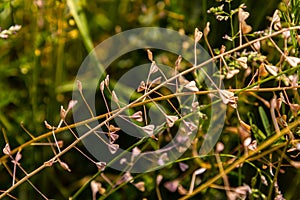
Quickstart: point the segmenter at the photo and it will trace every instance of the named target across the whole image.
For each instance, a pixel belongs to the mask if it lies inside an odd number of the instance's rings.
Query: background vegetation
[[[0,140],[0,147],[4,147],[8,142],[11,150],[19,147],[31,139],[49,132],[44,124],[45,119],[51,124],[58,124],[60,120],[60,105],[66,107],[71,98],[74,80],[79,66],[94,46],[114,34],[135,28],[152,26],[168,28],[175,30],[184,30],[185,34],[193,38],[195,29],[204,30],[206,23],[210,21],[210,31],[208,35],[209,44],[217,56],[220,51],[221,45],[225,45],[227,51],[240,45],[238,36],[233,42],[222,38],[226,34],[230,36],[239,32],[239,22],[237,13],[232,14],[232,21],[217,20],[215,14],[206,12],[211,8],[224,4],[224,10],[228,13],[243,4],[248,7],[243,9],[251,13],[246,23],[253,27],[248,36],[249,41],[264,35],[251,33],[261,31],[268,33],[274,10],[279,9],[282,27],[291,27],[299,25],[299,3],[295,1],[282,1],[277,0],[259,1],[243,0],[210,1],[148,0],[99,0],[95,1],[77,0],[55,0],[51,1],[37,0],[30,1],[18,0],[1,0],[0,5],[0,24],[2,35],[0,42],[0,125],[3,136]],[[267,149],[268,153],[263,157],[243,161],[244,166],[228,173],[230,187],[237,188],[247,184],[252,190],[252,195],[248,195],[249,199],[278,198],[281,192],[286,199],[300,199],[297,190],[300,186],[300,171],[290,164],[291,159],[297,161],[297,152],[285,152],[294,146],[283,137],[274,145],[270,144]],[[47,168],[30,178],[30,182],[38,188],[42,195],[27,182],[14,189],[7,198],[40,199],[44,196],[54,199],[66,199],[78,193],[78,199],[92,199],[92,191],[90,187],[82,188],[99,170],[74,148],[62,157],[71,169],[70,173],[57,165]],[[135,182],[145,182],[145,191],[141,191],[131,183],[124,184],[117,190],[109,190],[109,184],[98,174],[96,180],[102,183],[108,192],[107,199],[139,199],[143,197],[150,199],[158,199],[158,189],[162,199],[178,198],[183,196],[177,184],[176,192],[165,186],[177,180],[188,190],[192,179],[192,173],[205,165],[188,155],[189,171],[182,173],[176,162],[158,171],[134,176]],[[268,108],[262,99],[269,102],[275,93],[279,96],[279,92],[271,90],[239,97],[239,111],[241,119],[251,126],[252,138],[261,143],[269,138],[275,132]],[[231,156],[238,158],[244,156],[240,141],[236,131],[232,131],[232,127],[238,127],[240,122],[235,112],[229,109],[223,136],[220,140],[225,144],[225,149],[221,158],[225,166],[229,165]],[[52,149],[48,146],[27,145],[22,150],[21,165],[28,173],[36,169],[46,161],[53,157]],[[282,63],[282,56],[271,42],[266,40],[261,42],[260,53],[268,63],[279,66],[287,77],[297,73],[299,65],[292,71],[286,71],[289,67]],[[226,178],[222,177],[196,195],[195,199],[220,199],[229,198],[226,192]],[[109,70],[109,74],[123,73],[135,63],[148,63],[146,51],[142,51],[115,62]],[[14,164],[3,154],[1,158],[0,171],[0,187],[1,193],[12,186]],[[203,183],[220,173],[215,156],[207,156],[203,162],[211,165],[212,169],[201,177]],[[297,41],[297,31],[291,31],[291,36],[288,42],[287,56],[299,57],[299,40]],[[237,75],[235,78],[225,81],[226,88],[245,88],[250,81],[251,76],[242,83]],[[299,109],[294,116],[289,105],[285,105],[281,113],[287,116],[286,123],[290,124],[298,120]],[[290,102],[299,106],[299,90],[286,91]],[[58,134],[56,138],[64,142],[64,148],[74,140],[70,134]],[[261,88],[274,88],[280,85],[280,80],[262,82]],[[253,76],[262,62],[255,60],[248,60]],[[106,175],[111,181],[117,180],[119,173],[107,168]],[[284,39],[280,36],[273,39],[284,52]],[[7,33],[2,31],[16,25],[21,25],[21,30],[13,30]],[[296,126],[291,128],[296,142],[300,130]],[[163,182],[157,187],[156,178],[158,174],[163,176]],[[226,56],[227,63],[232,62],[241,54],[233,54],[234,59]],[[270,172],[272,167],[279,186],[275,187],[270,185],[277,182]],[[16,176],[20,179],[25,176],[18,167]],[[208,45],[203,38],[200,42],[209,52]],[[264,138],[254,138],[260,129]],[[174,60],[170,60],[165,63],[173,66]],[[163,61],[163,55],[153,54]],[[50,142],[45,138],[37,142]],[[77,145],[81,150],[86,151],[82,145]],[[272,77],[270,73],[261,79]],[[72,120],[70,116],[67,120],[72,125]],[[197,179],[195,187],[201,185]],[[254,82],[262,81],[256,77]],[[236,63],[229,67],[236,68]],[[265,177],[266,185],[262,177]],[[97,197],[103,196],[97,193]],[[278,167],[281,163],[283,167]]]

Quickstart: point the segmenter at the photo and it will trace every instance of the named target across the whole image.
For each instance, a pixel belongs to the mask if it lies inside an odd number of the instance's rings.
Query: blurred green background
[[[46,120],[52,124],[57,124],[60,119],[59,115],[60,105],[66,106],[71,97],[72,88],[76,73],[81,63],[91,50],[95,46],[107,38],[117,33],[134,28],[152,26],[169,28],[175,30],[183,29],[187,35],[193,36],[196,26],[202,31],[207,21],[211,24],[211,31],[208,38],[212,47],[218,48],[225,43],[229,50],[231,43],[221,38],[226,34],[230,34],[230,26],[228,21],[217,21],[214,15],[206,13],[211,6],[218,6],[222,3],[211,0],[184,1],[180,0],[97,0],[93,1],[81,0],[24,0],[0,0],[0,26],[2,30],[17,24],[22,26],[21,30],[5,39],[0,39],[0,128],[7,134],[11,147],[16,147],[31,139],[20,126],[21,122],[35,137],[47,131],[42,121]],[[62,199],[72,194],[73,188],[86,172],[90,174],[96,172],[94,168],[82,162],[77,162],[82,156],[76,152],[73,157],[66,158],[70,166],[77,165],[73,174],[68,177],[65,172],[53,169],[48,169],[32,179],[46,195],[50,193],[53,198]],[[247,22],[252,26],[254,31],[266,29],[269,23],[266,16],[271,16],[279,4],[279,0],[258,1],[252,0],[235,0],[231,2],[232,8],[237,8],[242,2],[247,6],[246,10],[251,13]],[[22,165],[29,171],[33,170],[51,155],[50,151],[45,148],[39,149],[35,147],[31,147],[26,150]],[[7,188],[11,182],[9,175],[0,174],[0,189]],[[23,195],[29,198],[33,189],[26,185],[19,190],[17,196]],[[141,58],[147,59],[146,54],[130,58],[134,62]],[[122,65],[119,70],[116,66],[109,73],[120,73]],[[4,147],[5,143],[4,138],[0,136],[0,147]],[[235,16],[234,23],[236,31],[239,24]],[[70,8],[67,3],[73,3],[74,7]],[[74,11],[78,14],[79,20],[74,15]],[[68,142],[68,137],[64,138],[63,139]],[[200,43],[206,48],[205,43]]]

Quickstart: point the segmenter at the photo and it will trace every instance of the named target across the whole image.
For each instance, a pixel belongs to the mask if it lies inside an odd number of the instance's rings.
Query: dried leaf
[[[292,113],[295,118],[297,116],[299,111],[300,111],[300,105],[298,104],[291,104],[289,105]]]
[[[163,178],[163,177],[160,173],[156,178],[156,185],[158,186],[161,182]]]
[[[220,90],[218,91],[222,100],[224,104],[232,103],[235,104],[234,93],[226,90]]]
[[[206,38],[208,34],[209,34],[210,30],[210,22],[208,22],[207,21],[206,26],[204,29],[203,33]]]
[[[141,82],[138,88],[137,87],[137,92],[141,92],[145,90],[147,88],[145,83],[146,82],[142,81]]]
[[[251,32],[252,28],[251,26],[247,24],[245,20],[251,15],[249,13],[245,11],[240,7],[238,10],[238,17],[240,24],[241,27],[240,27],[242,31],[243,34],[247,34],[247,33]]]
[[[196,28],[194,33],[195,43],[198,43],[202,37],[203,35],[203,33],[202,32],[197,29],[199,28]]]
[[[197,169],[194,173],[195,175],[199,175],[205,172],[206,170],[206,168],[201,168]]]
[[[190,167],[186,164],[182,162],[180,162],[179,165],[180,170],[184,172],[185,171]]]
[[[297,87],[298,85],[298,78],[297,74],[292,74],[294,75],[291,75],[288,77],[291,82],[291,86],[293,87]],[[296,88],[295,89],[296,91]]]
[[[179,184],[177,190],[178,188],[178,192],[180,195],[184,195],[188,194],[188,192],[183,186]]]
[[[247,69],[248,68],[247,63],[247,57],[241,57],[237,59],[237,62],[243,67],[241,68]]]
[[[126,171],[128,172],[124,172],[126,173],[122,175],[122,177],[118,180],[116,184],[119,185],[123,183],[130,182],[134,181],[133,180],[133,177],[132,177],[130,172]]]
[[[110,154],[115,154],[119,148],[119,145],[117,144],[110,144],[108,145],[109,151],[112,153]]]
[[[77,83],[77,87],[81,94],[82,90],[82,83],[78,80],[75,82]]]
[[[295,145],[297,150],[300,151],[300,143],[298,143]]]
[[[274,30],[278,30],[277,31],[281,29],[281,26],[279,14],[279,10],[276,9],[273,15],[272,19],[271,24],[273,24]]]
[[[20,151],[18,151],[15,157],[15,161],[18,162],[22,157],[22,153],[21,155]]]
[[[66,116],[67,112],[66,111],[63,107],[62,105],[60,111],[60,116],[62,120],[64,120]]]
[[[58,147],[61,148],[63,147],[63,142],[64,141],[60,140],[58,142],[57,140]]]
[[[265,67],[270,74],[274,76],[277,76],[278,68],[278,67],[270,65],[265,65]]]
[[[298,161],[290,161],[290,164],[294,167],[298,169],[300,169],[300,162]]]
[[[141,150],[137,147],[134,147],[132,151],[133,158],[134,157],[136,157],[141,154]]]
[[[151,125],[148,125],[141,128],[150,136],[152,136],[154,134],[154,130],[155,126],[150,124]]]
[[[252,31],[252,27],[245,22],[242,22],[241,25],[241,29],[243,34],[247,34],[251,32]]]
[[[167,153],[162,153],[159,158],[157,162],[158,164],[158,165],[162,166],[165,165],[165,161],[168,161],[169,159]]]
[[[103,188],[101,183],[94,180],[90,182],[90,184],[92,192],[93,200],[96,200],[96,195],[97,193],[104,194],[106,190],[104,189],[106,188]]]
[[[69,100],[68,109],[68,110],[72,109],[77,103],[79,101],[75,100],[71,100],[70,102]]]
[[[145,183],[142,181],[139,182],[134,184],[135,187],[142,192],[146,191],[145,190]]]
[[[250,16],[249,12],[244,11],[241,7],[238,9],[238,16],[239,22],[243,22],[244,21]]]
[[[49,124],[48,123],[45,119],[44,123],[47,129],[53,130],[51,129],[55,128]]]
[[[109,131],[112,132],[116,132],[122,129],[118,127],[115,127],[115,126],[111,124],[109,127]]]
[[[11,152],[10,147],[8,143],[6,143],[5,147],[3,149],[3,153],[6,155],[10,155]]]
[[[158,67],[155,62],[152,62],[149,73],[152,74],[158,71]]]
[[[288,29],[286,32],[285,30],[282,34],[285,39],[288,39],[290,36],[290,31]]]
[[[261,41],[258,41],[254,43],[253,46],[256,51],[259,51],[261,47],[260,42]]]
[[[167,115],[166,118],[166,122],[169,128],[170,126],[170,128],[173,127],[174,123],[178,120],[178,117],[177,116]]]
[[[158,84],[162,83],[161,82],[161,78],[163,77],[160,76],[157,78],[152,81],[151,80],[151,85]]]
[[[71,171],[68,165],[64,162],[61,161],[59,162],[61,167],[69,172],[71,172]]]
[[[121,160],[120,158],[120,164],[122,165],[127,163],[127,159],[126,158],[122,158]]]
[[[175,63],[175,66],[179,66],[182,60],[182,56],[180,55],[179,55]]]
[[[152,52],[148,49],[147,50],[148,59],[152,62],[153,62],[153,56]]]
[[[268,75],[269,75],[268,71],[266,70],[265,65],[266,64],[262,63],[261,64],[259,67],[259,75],[260,77],[264,77]]]
[[[101,81],[100,86],[100,91],[103,92],[104,90],[105,85],[104,81]]]
[[[106,162],[97,162],[96,165],[99,171],[104,171],[106,167],[107,163],[106,165]]]
[[[191,81],[183,87],[185,87],[185,88],[190,90],[194,92],[200,91],[199,90],[196,85],[196,82],[195,81]]]
[[[117,96],[115,92],[116,91],[112,91],[112,100],[116,103],[118,104],[119,101]]]
[[[234,69],[229,71],[228,71],[226,75],[226,79],[230,79],[231,78],[240,72],[240,70],[238,69]]]
[[[119,137],[119,135],[114,132],[110,132],[108,133],[109,137],[110,138],[112,143],[116,141]]]
[[[184,120],[183,119],[184,125],[190,130],[188,131],[192,131],[191,132],[196,130],[198,127],[192,122],[188,122]]]
[[[218,142],[216,145],[216,152],[219,153],[223,151],[224,149],[224,144],[222,142]]]
[[[251,142],[252,143],[248,145],[248,149],[252,151],[255,151],[257,148],[257,142],[258,141],[254,140]]]
[[[297,66],[300,62],[300,58],[291,56],[287,56],[289,57],[286,57],[286,61],[293,67],[297,67]]]
[[[224,46],[223,44],[220,49],[220,54],[223,54],[225,52],[226,48],[225,44]]]
[[[261,180],[262,184],[266,185],[267,187],[268,185],[268,183],[265,177],[266,176],[261,175],[260,178],[261,176]]]
[[[248,147],[251,143],[252,139],[251,138],[251,127],[243,121],[241,120],[239,120],[239,124],[240,123],[238,127],[238,131],[242,142],[245,147]]]
[[[194,101],[193,103],[192,101],[192,105],[193,111],[198,111],[199,107],[199,102],[198,101]]]
[[[107,88],[108,86],[109,88],[109,75],[106,75],[106,79],[105,77],[104,82]]]
[[[179,180],[175,180],[167,182],[164,184],[164,187],[170,191],[171,192],[175,192],[177,189],[179,184]]]
[[[130,118],[135,120],[139,122],[142,122],[143,120],[143,116],[142,111],[137,111],[139,112],[135,112],[132,116],[131,114]]]
[[[251,193],[251,189],[248,185],[244,184],[243,186],[238,186],[240,187],[235,188],[234,192],[238,194],[238,199],[246,199],[248,193]]]
[[[52,166],[54,162],[52,159],[51,160],[44,162],[44,165],[48,167]]]

